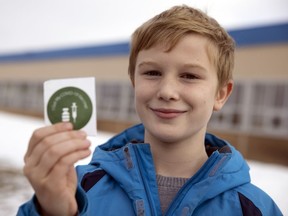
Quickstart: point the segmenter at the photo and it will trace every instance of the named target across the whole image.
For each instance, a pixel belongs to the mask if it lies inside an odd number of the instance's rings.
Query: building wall
[[[90,76],[94,76],[100,80],[127,80],[128,76],[127,68],[128,62],[127,54],[122,56],[96,57],[64,59],[57,59],[47,60],[4,63],[0,64],[0,80],[16,80],[39,81],[43,81],[49,79],[68,77]]]
[[[288,82],[288,43],[281,43],[279,44],[267,44],[254,46],[244,47],[240,47],[237,49],[235,59],[236,57],[234,74],[235,78],[242,78],[265,79],[287,79]]]
[[[99,47],[95,47],[95,54],[79,55],[79,50],[69,50],[64,52],[44,53],[35,54],[31,56],[24,54],[17,56],[0,56],[0,109],[43,117],[42,100],[37,98],[41,98],[42,94],[41,90],[43,81],[50,79],[69,77],[96,76],[99,86],[108,84],[117,85],[117,83],[125,83],[130,86],[127,72],[128,64],[128,46],[124,45],[124,50],[121,48],[120,52],[112,52],[107,55],[97,51]],[[235,81],[239,81],[243,84],[253,81],[272,83],[284,83],[284,89],[286,93],[284,100],[288,101],[287,95],[288,89],[288,23],[279,33],[280,36],[267,41],[267,32],[260,31],[255,35],[261,37],[253,43],[245,43],[235,36],[237,44],[234,75]],[[288,126],[288,108],[282,107],[280,117],[287,118],[281,136],[275,135],[270,135],[273,133],[254,133],[248,129],[240,130],[236,127],[232,130],[228,123],[220,130],[216,130],[212,128],[210,131],[228,140],[237,148],[241,151],[246,158],[288,165],[288,129],[285,133],[285,127]],[[98,119],[98,130],[108,130],[112,132],[118,132],[135,123],[137,119],[128,115],[116,115],[109,119],[104,116],[111,116],[111,113],[102,112]],[[13,99],[3,104],[8,106],[1,105],[1,84],[5,84],[14,85],[23,85],[18,90],[11,93],[11,97],[16,94],[27,93],[34,93],[36,98],[36,103],[32,101],[28,98],[26,102],[27,110],[24,109]],[[127,101],[131,101],[131,95],[126,93]],[[28,91],[26,87],[28,85],[36,87]],[[35,103],[35,110],[27,105]],[[214,124],[220,126],[222,123],[216,121]],[[273,109],[270,113],[273,118]],[[247,104],[246,109],[249,109],[249,104]],[[103,111],[108,111],[104,106]],[[230,113],[224,111],[224,118],[226,113]],[[246,93],[245,97],[250,97]],[[125,109],[130,109],[128,105]],[[36,94],[35,95],[35,91],[40,91]],[[266,41],[263,42],[263,36]],[[257,43],[262,40],[263,43]],[[107,104],[113,106],[116,104]],[[238,108],[234,106],[233,110]],[[25,92],[21,90],[25,88]],[[273,30],[274,33],[278,31]]]
[[[128,53],[127,55],[100,57],[92,57],[70,58],[44,60],[30,61],[8,62],[0,63],[0,80],[22,80],[41,81],[53,78],[87,76],[94,76],[100,80],[121,80],[128,81]],[[273,44],[244,47],[240,47],[236,49],[234,75],[235,79],[251,78],[252,79],[288,79],[288,43],[282,43],[280,44]]]

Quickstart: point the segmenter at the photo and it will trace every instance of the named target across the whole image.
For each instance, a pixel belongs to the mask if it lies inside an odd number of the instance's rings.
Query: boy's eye
[[[186,74],[182,74],[181,77],[181,78],[188,79],[198,79],[199,77],[197,75],[189,73],[184,73]]]
[[[155,71],[151,70],[153,71],[147,71],[143,74],[150,76],[161,76],[161,73],[159,71]]]

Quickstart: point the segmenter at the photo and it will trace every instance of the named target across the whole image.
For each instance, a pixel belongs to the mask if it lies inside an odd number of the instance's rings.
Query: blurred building
[[[234,77],[236,84],[233,94],[221,112],[214,113],[209,126],[209,131],[225,138],[241,151],[246,158],[288,165],[288,22],[276,25],[234,30],[229,32],[234,38],[237,45]],[[139,121],[134,109],[133,93],[127,73],[128,64],[129,43],[121,43],[45,51],[0,56],[0,109],[30,115],[43,117],[43,81],[50,79],[72,77],[95,76],[97,80],[97,114],[99,130],[105,130],[117,132]]]

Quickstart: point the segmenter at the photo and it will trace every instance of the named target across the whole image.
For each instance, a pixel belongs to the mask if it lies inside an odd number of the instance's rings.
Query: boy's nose
[[[172,79],[168,79],[162,79],[158,87],[158,91],[157,96],[160,100],[169,101],[173,100],[177,100],[179,99],[178,88],[177,82]]]

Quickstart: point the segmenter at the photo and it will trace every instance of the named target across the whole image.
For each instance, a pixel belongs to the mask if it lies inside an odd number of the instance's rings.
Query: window
[[[235,83],[235,87],[233,92],[227,103],[220,112],[215,112],[208,127],[213,130],[221,130],[237,132],[249,134],[254,134],[275,136],[288,137],[288,83],[281,81],[264,81],[254,80],[250,81],[246,80],[239,80]]]
[[[241,80],[236,80],[234,89],[231,96],[221,111],[214,112],[208,126],[209,129],[227,133],[231,132],[259,135],[283,137],[288,138],[288,82],[282,81]],[[105,81],[98,81],[96,86],[97,112],[97,118],[105,120],[111,120],[131,122],[139,122],[134,106],[134,93],[130,82]],[[28,82],[0,81],[0,106],[1,108],[32,112],[39,114],[43,114],[43,90],[42,83]]]
[[[97,88],[96,92],[97,98],[97,115],[99,119],[113,120],[122,121],[137,121],[137,116],[134,107],[134,95],[133,90],[130,83],[126,82],[110,82],[101,82],[97,83]]]

